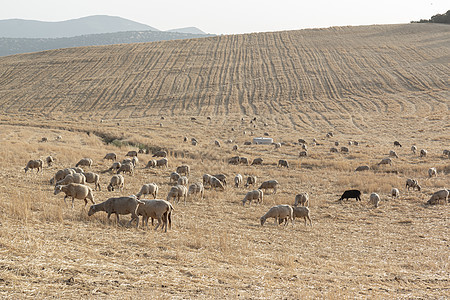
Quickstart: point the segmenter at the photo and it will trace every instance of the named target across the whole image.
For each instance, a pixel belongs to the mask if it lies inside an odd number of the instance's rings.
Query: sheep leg
[[[158,217],[157,219],[158,223],[156,227],[155,226],[155,231],[158,229],[162,222],[161,219],[161,217]]]
[[[122,225],[120,222],[119,214],[118,213],[114,213],[116,214],[117,222],[118,225]]]
[[[172,213],[171,210],[168,214],[167,218],[168,220],[169,229],[171,229],[171,224],[172,222],[171,217]]]
[[[74,207],[74,197],[72,197],[72,210]]]

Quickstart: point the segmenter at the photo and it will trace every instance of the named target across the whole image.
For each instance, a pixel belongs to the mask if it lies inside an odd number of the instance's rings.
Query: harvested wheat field
[[[139,44],[63,49],[0,58],[0,297],[13,299],[32,298],[240,298],[244,299],[357,298],[446,299],[450,292],[450,205],[443,200],[433,206],[426,203],[435,191],[450,188],[450,158],[444,151],[450,149],[449,97],[450,31],[448,25],[408,24],[317,29],[253,34]],[[101,211],[89,217],[83,200],[75,199],[75,207],[63,201],[64,192],[55,196],[50,180],[58,170],[73,167],[84,156],[93,159],[93,165],[82,169],[100,174],[101,190],[93,190],[96,204],[113,197],[137,194],[143,184],[155,182],[159,187],[158,199],[165,199],[171,187],[169,175],[184,163],[190,165],[189,184],[202,181],[203,174],[226,174],[228,183],[223,191],[206,187],[204,199],[194,196],[173,204],[172,227],[167,233],[140,226],[125,226],[131,215],[121,216],[122,226]],[[276,226],[272,217],[261,227],[260,219],[273,205],[294,204],[295,194],[308,191],[312,227],[299,218],[292,224]],[[121,162],[128,151],[140,149],[151,153],[139,153],[134,175],[125,174],[124,190],[108,191],[111,161],[102,158],[113,151]],[[278,191],[266,190],[262,204],[241,205],[245,194],[271,178],[279,182]],[[155,151],[166,149],[169,168],[145,168]],[[233,156],[263,159],[262,165],[228,164]],[[257,176],[257,185],[234,187],[234,176]],[[349,200],[337,201],[345,190],[360,189],[362,201]],[[29,160],[44,159],[43,172],[23,171]],[[282,146],[243,144],[263,135]],[[421,190],[405,188],[407,178],[417,179]],[[368,202],[373,191],[382,197],[378,208]],[[377,164],[394,149],[391,166]],[[302,147],[299,138],[306,141],[307,155],[299,157]],[[288,160],[289,168],[277,167],[279,159]],[[390,197],[392,187],[401,190],[398,198]],[[51,167],[44,160],[49,154],[56,159]],[[361,165],[370,166],[368,171],[354,172]],[[437,169],[437,176],[428,177],[430,167]],[[418,156],[421,149],[428,150],[425,157]],[[415,144],[417,153],[410,151]]]

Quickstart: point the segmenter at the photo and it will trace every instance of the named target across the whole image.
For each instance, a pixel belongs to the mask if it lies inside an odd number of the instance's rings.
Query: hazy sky
[[[450,7],[448,0],[376,0],[312,0],[308,1],[282,0],[275,1],[263,0],[230,0],[224,1],[202,0],[55,0],[0,0],[0,19],[10,19],[15,18],[46,21],[60,21],[94,15],[103,15],[118,16],[149,25],[161,30],[165,30],[183,27],[194,26],[208,33],[225,34],[276,31],[309,28],[317,28],[334,26],[408,23],[412,20],[427,19],[438,13],[445,13]]]

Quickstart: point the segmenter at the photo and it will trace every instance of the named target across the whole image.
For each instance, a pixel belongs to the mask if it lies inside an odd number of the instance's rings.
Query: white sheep
[[[236,165],[240,163],[240,158],[239,156],[235,156],[231,158],[228,160],[229,165],[230,164],[234,164]]]
[[[189,182],[187,177],[185,176],[180,176],[182,177],[178,178],[177,183],[178,185],[182,185],[186,187],[187,187]]]
[[[243,180],[243,178],[241,174],[237,174],[234,179],[235,187],[237,188],[242,184]]]
[[[289,220],[293,223],[293,209],[291,206],[287,205],[279,205],[273,207],[269,209],[269,211],[260,218],[261,226],[263,226],[267,218],[275,218],[275,224],[277,225],[279,224],[278,220],[285,220],[285,227],[288,223],[288,219]]]
[[[133,156],[131,160],[131,162],[134,168],[136,167],[139,161],[138,157],[137,156]]]
[[[216,141],[214,142],[216,146],[221,147],[221,145],[219,141],[218,140],[214,140]]]
[[[159,150],[161,151],[157,151],[152,157],[167,157],[167,152],[163,150]]]
[[[273,191],[274,195],[277,191],[278,185],[278,181],[276,180],[269,180],[261,183],[260,187],[257,189],[261,189],[265,191],[268,189],[273,189]]]
[[[28,161],[28,162],[25,168],[24,167],[25,173],[30,169],[37,169],[37,173],[39,173],[40,169],[43,174],[43,161],[40,159],[36,160],[32,160]]]
[[[263,159],[261,158],[256,158],[256,160],[255,158],[251,164],[252,165],[262,165],[263,161]]]
[[[77,173],[73,173],[75,174],[69,174],[63,179],[57,182],[56,181],[56,185],[66,185],[70,183],[74,183],[85,184],[86,182],[86,178],[83,174]]]
[[[377,164],[380,165],[388,165],[386,164],[392,165],[392,160],[389,158],[384,158]]]
[[[390,157],[394,157],[398,158],[398,153],[397,155],[396,151],[392,150],[390,150],[389,155]]]
[[[302,192],[304,193],[297,194],[295,197],[295,199],[294,206],[298,206],[300,203],[300,206],[305,206],[305,207],[309,206],[309,194],[306,192]]]
[[[158,167],[165,166],[163,167],[168,168],[168,160],[167,158],[163,158],[159,160],[156,160],[156,166]]]
[[[176,172],[180,174],[180,175],[182,174],[186,176],[189,176],[190,172],[190,166],[188,165],[181,165],[176,168]]]
[[[156,199],[159,188],[157,184],[155,183],[152,183],[148,184],[144,184],[136,195],[136,196],[139,200],[141,196],[144,195],[151,195]]]
[[[151,168],[156,167],[156,160],[152,159],[153,160],[149,160],[145,168]]]
[[[355,172],[362,171],[366,171],[370,170],[370,167],[367,165],[361,165],[363,166],[358,166],[355,170]]]
[[[110,198],[105,201],[101,203],[92,205],[88,212],[88,216],[91,216],[97,212],[101,211],[105,211],[108,215],[109,222],[111,214],[116,214],[117,220],[117,224],[121,225],[119,215],[124,215],[131,214],[131,219],[128,224],[129,226],[133,220],[136,220],[136,227],[138,227],[139,222],[139,218],[137,214],[137,209],[138,211],[139,206],[144,203],[133,196],[126,196],[124,197],[116,197]]]
[[[112,160],[112,161],[116,161],[117,157],[116,153],[107,153],[104,157],[103,159]]]
[[[47,156],[46,158],[47,166],[49,167],[53,164],[54,160],[55,159],[51,156]]]
[[[153,200],[141,200],[142,203],[138,206],[136,213],[138,216],[142,216],[142,227],[147,226],[148,228],[148,219],[151,218],[152,220],[152,226],[153,224],[153,219],[159,220],[155,230],[162,224],[162,228],[160,229],[167,231],[167,227],[171,228],[171,214],[174,209],[171,203],[165,200],[159,199],[155,199]]]
[[[427,204],[433,205],[439,203],[440,200],[444,200],[444,203],[447,203],[449,196],[449,190],[445,189],[443,189],[433,193],[433,195],[431,197],[427,202]]]
[[[411,145],[411,151],[414,153],[412,154],[416,154],[417,150],[417,148],[414,144],[412,147]]]
[[[306,157],[307,155],[307,151],[300,151],[299,153],[299,157]]]
[[[170,182],[168,183],[175,183],[175,185],[178,181],[178,179],[182,176],[176,172],[172,172],[170,175]]]
[[[287,160],[281,159],[278,161],[278,165],[276,166],[279,166],[289,168],[289,164]]]
[[[108,191],[114,191],[114,187],[116,187],[121,191],[123,191],[124,185],[124,178],[122,175],[118,174],[119,175],[113,175],[107,188]]]
[[[420,157],[426,157],[427,155],[427,150],[423,149],[421,149],[420,152]]]
[[[312,225],[312,221],[310,217],[310,211],[308,207],[302,206],[296,206],[291,208],[293,208],[293,221],[295,221],[295,218],[304,218],[305,224],[306,227],[307,225],[307,221],[308,219],[311,227]]]
[[[428,176],[431,178],[433,176],[437,177],[437,172],[436,168],[432,167],[433,168],[429,168],[428,171]]]
[[[66,169],[58,170],[55,174],[50,181],[50,184],[53,184],[65,178],[68,174],[73,174],[77,172],[71,168],[64,168]]]
[[[398,198],[400,193],[398,189],[396,188],[392,188],[391,192],[391,196],[394,198]]]
[[[76,167],[80,166],[84,166],[91,167],[93,163],[93,160],[89,158],[84,158],[80,160],[75,166]]]
[[[227,181],[226,178],[228,177],[224,174],[216,174],[212,176],[215,177],[219,180],[220,180],[223,185],[225,186],[227,185]]]
[[[338,153],[338,149],[334,147],[332,147],[331,149],[330,147],[330,152],[334,153]]]
[[[206,186],[212,184],[210,183],[211,181],[212,175],[208,174],[204,174],[202,178],[203,182],[203,185]]]
[[[223,191],[225,189],[224,186],[220,180],[214,176],[211,176],[209,183],[210,183],[211,188],[215,188],[216,189],[218,188],[222,190]]]
[[[122,173],[129,173],[131,175],[135,174],[134,173],[134,168],[133,164],[129,163],[125,163],[127,164],[122,164],[120,168],[117,170],[117,174]]]
[[[74,173],[79,173],[80,174],[84,173],[84,170],[82,168],[78,167],[72,167],[74,168],[70,168],[72,169],[76,172]]]
[[[91,188],[88,186],[81,184],[74,183],[70,183],[67,185],[59,185],[55,186],[54,195],[58,195],[61,191],[65,193],[64,201],[67,205],[66,200],[67,197],[72,197],[72,209],[74,206],[74,200],[75,198],[80,199],[85,201],[85,207],[87,204],[87,200],[85,199],[90,199],[90,200],[94,205],[95,203],[93,193]]]
[[[113,173],[116,172],[116,174],[121,167],[123,165],[119,162],[114,162],[108,170],[109,171]]]
[[[83,173],[83,174],[85,177],[86,184],[87,183],[94,183],[95,191],[98,188],[99,191],[101,191],[101,189],[99,181],[99,175],[96,173],[91,172]]]
[[[248,192],[247,193],[242,201],[244,207],[247,200],[249,203],[250,206],[252,204],[250,203],[254,200],[258,203],[262,203],[264,194],[262,190],[258,189],[257,190],[253,190]]]
[[[379,205],[380,200],[381,202],[380,196],[376,193],[371,193],[369,198],[369,202],[375,206],[376,207],[380,206]]]
[[[409,192],[409,188],[412,187],[413,189],[417,188],[419,192],[421,189],[420,185],[419,185],[417,180],[408,178],[406,181],[406,187],[408,190]]]
[[[203,199],[204,193],[204,187],[203,183],[199,182],[192,184],[189,186],[188,193],[187,195],[200,194],[201,199]]]
[[[177,204],[182,196],[184,199],[184,204],[186,204],[187,190],[187,189],[185,186],[181,185],[175,185],[177,186],[173,186],[170,190],[167,197],[167,201],[169,201],[173,199],[176,199],[174,200]]]
[[[248,176],[246,182],[245,187],[249,187],[247,186],[252,185],[256,184],[257,180],[257,177],[252,175],[250,176]]]
[[[234,145],[232,149],[232,151],[237,151],[238,149],[238,145]]]
[[[344,153],[349,153],[349,148],[347,147],[342,146],[340,149],[341,152]]]
[[[274,143],[274,148],[276,149],[281,148],[281,143]]]
[[[124,156],[130,156],[131,157],[139,155],[138,154],[138,152],[136,151],[128,151],[126,155]]]
[[[247,157],[239,157],[239,163],[245,165],[249,165],[249,161]]]
[[[443,150],[443,155],[449,158],[450,158],[450,150],[446,149]]]

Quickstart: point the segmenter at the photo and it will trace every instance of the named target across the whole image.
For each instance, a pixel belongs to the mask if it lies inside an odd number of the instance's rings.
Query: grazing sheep
[[[82,168],[78,167],[74,167],[70,169],[74,170],[75,173],[79,173],[80,174],[84,173],[84,170]]]
[[[158,167],[165,166],[163,167],[168,168],[168,160],[167,158],[163,158],[159,160],[156,160],[156,166]]]
[[[128,224],[129,226],[133,220],[136,220],[136,227],[138,227],[139,222],[139,218],[137,214],[137,209],[138,211],[139,206],[144,203],[133,196],[126,196],[124,197],[116,197],[110,198],[105,201],[101,203],[92,205],[88,212],[88,216],[91,216],[97,212],[101,211],[105,211],[108,215],[109,222],[111,214],[116,214],[117,220],[117,224],[121,225],[119,215],[124,215],[131,214],[131,219]]]
[[[262,190],[259,189],[255,190],[247,192],[247,193],[242,201],[244,207],[247,201],[249,202],[249,206],[251,205],[251,201],[255,200],[258,203],[262,203],[263,201],[263,196],[264,194]]]
[[[399,190],[396,188],[392,188],[391,193],[392,198],[398,198],[399,196]]]
[[[274,143],[274,148],[276,149],[281,148],[281,143]]]
[[[359,142],[355,141],[353,141],[353,144],[356,146],[360,145],[359,144]]]
[[[423,149],[421,149],[420,152],[420,157],[426,157],[427,155],[427,150]]]
[[[443,155],[448,157],[449,159],[450,157],[450,150],[445,149],[444,151],[443,149]]]
[[[163,150],[159,151],[158,151],[151,157],[167,157],[167,152]]]
[[[215,177],[225,186],[227,185],[227,179],[226,181],[227,176],[224,174],[216,174],[212,176]]]
[[[281,159],[278,161],[278,166],[289,168],[289,162],[288,164],[287,160]]]
[[[388,164],[392,166],[392,160],[389,158],[384,158],[377,164],[380,165],[386,165]]]
[[[124,178],[123,176],[119,174],[120,175],[113,175],[107,188],[108,191],[114,191],[114,187],[116,187],[121,191],[123,192],[124,184]]]
[[[180,176],[182,177],[178,178],[177,183],[178,185],[182,185],[186,187],[188,186],[188,178],[185,176]]]
[[[394,141],[394,146],[397,146],[402,147],[402,146],[398,141]]]
[[[188,165],[181,165],[176,168],[176,172],[180,174],[182,174],[186,176],[189,176],[190,174],[190,166]]]
[[[330,152],[334,153],[338,153],[338,149],[334,147],[332,147],[331,149],[330,147]]]
[[[99,175],[96,173],[91,172],[83,173],[83,174],[85,177],[86,184],[87,183],[94,183],[95,191],[98,188],[99,191],[101,191],[101,188],[99,182]]]
[[[74,183],[70,183],[66,185],[57,185],[55,186],[54,195],[58,195],[61,191],[65,193],[64,201],[67,205],[66,200],[67,197],[72,197],[72,209],[74,206],[74,200],[75,198],[80,199],[85,201],[85,207],[87,204],[87,200],[85,199],[90,199],[90,200],[94,205],[95,203],[93,193],[91,188],[88,186],[81,184]]]
[[[260,187],[257,189],[261,189],[265,191],[264,192],[268,189],[273,189],[273,193],[275,194],[277,192],[278,182],[277,180],[269,180],[261,183]]]
[[[341,152],[344,153],[349,153],[349,148],[347,147],[342,146],[340,149]]]
[[[47,156],[46,158],[47,166],[49,167],[53,164],[54,160],[52,156]]]
[[[346,190],[342,195],[338,201],[342,201],[344,199],[348,200],[350,198],[355,198],[357,202],[358,200],[361,201],[361,192],[358,190]]]
[[[203,182],[204,187],[205,186],[210,185],[211,180],[212,176],[213,175],[208,174],[204,174],[202,178]]]
[[[200,194],[201,198],[202,199],[203,199],[204,193],[204,187],[203,183],[199,182],[190,185],[188,191],[188,196],[192,194]]]
[[[172,172],[170,175],[170,183],[177,183],[179,178],[182,176],[176,172]]]
[[[307,155],[307,151],[300,151],[299,153],[299,157],[306,157]]]
[[[390,150],[389,155],[390,157],[394,157],[398,158],[398,156],[396,152],[392,150]]]
[[[334,142],[334,143],[336,147],[339,146],[339,142],[337,141]]]
[[[134,168],[135,166],[136,168],[137,163],[138,165],[139,160],[137,156],[134,156],[131,161],[131,162]]]
[[[434,204],[438,204],[440,200],[444,200],[444,204],[447,203],[449,195],[449,190],[445,189],[443,189],[434,193],[431,197],[427,202],[427,204],[434,205]]]
[[[86,179],[84,175],[79,173],[74,173],[76,174],[69,174],[63,179],[57,182],[56,181],[56,185],[66,185],[70,183],[75,183],[84,184],[86,183]]]
[[[258,158],[254,159],[251,165],[262,165],[263,159],[261,158]]]
[[[238,149],[238,145],[234,145],[232,149],[232,151],[237,151]]]
[[[271,217],[275,218],[275,224],[277,225],[279,224],[278,220],[285,220],[285,227],[288,223],[288,219],[289,220],[293,223],[293,209],[291,206],[287,205],[279,205],[273,207],[269,209],[269,211],[260,218],[261,226],[263,226],[267,218],[271,218]]]
[[[225,189],[224,186],[220,180],[214,176],[211,176],[210,180],[210,184],[211,188],[215,188],[215,189],[219,188],[223,191]]]
[[[245,140],[244,145],[249,146],[247,145],[252,145],[252,142],[248,141],[246,141]]]
[[[40,142],[48,142],[48,138],[47,137],[43,137]]]
[[[127,164],[122,164],[120,168],[117,170],[117,174],[122,173],[129,173],[130,175],[134,175],[134,168],[133,164],[129,163],[125,163]]]
[[[302,144],[302,149],[306,151],[308,150],[307,147],[307,145],[306,144]]]
[[[59,170],[55,173],[54,177],[50,180],[50,184],[56,183],[56,182],[61,180],[65,178],[68,174],[72,174],[77,173],[71,168],[64,168],[66,169]]]
[[[228,161],[229,164],[233,164],[236,165],[240,163],[240,158],[239,156],[235,156],[235,157],[230,158]]]
[[[301,206],[306,206],[306,208],[309,204],[309,194],[306,192],[295,195],[295,199],[294,206],[298,206],[299,203],[300,205]]]
[[[149,218],[155,219],[159,221],[155,229],[156,231],[162,223],[161,229],[167,231],[167,227],[171,228],[171,214],[174,209],[171,203],[165,200],[159,199],[152,200],[141,200],[142,204],[138,205],[136,213],[138,216],[142,216],[142,227],[147,226],[148,228],[148,220]]]
[[[194,146],[197,146],[198,142],[199,141],[194,140],[190,143]]]
[[[238,186],[242,184],[243,180],[243,178],[241,174],[237,174],[234,179],[235,185],[236,188],[240,187]]]
[[[136,194],[137,199],[141,199],[139,198],[143,195],[151,195],[156,199],[159,188],[157,184],[155,183],[151,183],[149,184],[145,184],[141,187],[140,191]]]
[[[126,155],[124,156],[130,156],[131,157],[139,155],[138,154],[138,152],[133,150],[134,151],[128,151]]]
[[[221,145],[219,141],[218,140],[214,140],[216,141],[214,142],[216,146],[221,147]]]
[[[417,188],[419,192],[421,189],[420,185],[419,185],[417,180],[408,178],[406,181],[406,187],[408,190],[408,192],[410,187],[414,189],[413,190],[416,188]]]
[[[114,162],[108,170],[109,171],[113,173],[115,172],[118,173],[118,171],[121,167],[123,165],[119,162]]]
[[[156,167],[156,160],[152,159],[153,160],[149,160],[145,168]]]
[[[433,176],[437,177],[437,172],[436,168],[432,167],[433,168],[429,168],[428,171],[428,176],[431,178]]]
[[[255,176],[248,176],[246,182],[245,187],[249,187],[247,186],[252,185],[256,184],[257,180],[257,177]]]
[[[144,154],[145,152],[145,150],[141,148],[138,150],[138,154]]]
[[[249,165],[249,161],[247,157],[240,157],[239,160],[240,164],[247,165]]]
[[[80,166],[84,166],[91,167],[93,163],[93,160],[89,158],[84,158],[80,160],[75,166],[76,167]]]
[[[188,140],[189,139],[185,136],[183,139],[183,142],[187,142]]]
[[[298,143],[301,144],[307,144],[307,142],[303,139],[299,138],[301,139],[298,139]]]
[[[186,204],[187,190],[187,189],[185,186],[181,185],[175,185],[177,186],[173,186],[170,190],[167,197],[167,201],[169,201],[172,199],[176,199],[177,204],[182,196],[184,199],[184,204]]]
[[[62,140],[62,136],[60,135],[59,134],[56,138],[56,140]]]
[[[305,224],[306,227],[307,225],[307,220],[309,220],[310,226],[312,226],[312,222],[310,216],[310,211],[308,207],[300,206],[291,207],[293,208],[293,220],[294,222],[295,218],[304,218]]]
[[[412,147],[411,145],[411,151],[414,153],[412,154],[416,154],[417,150],[417,148],[414,144]]]
[[[104,157],[103,159],[115,161],[117,160],[117,157],[116,153],[107,153]]]
[[[195,138],[191,138],[192,145],[193,144],[195,144],[193,143],[198,144],[198,140]]]
[[[42,174],[43,172],[43,161],[40,159],[36,160],[32,160],[28,161],[28,162],[25,168],[24,167],[25,173],[30,169],[37,169],[37,173],[41,170]]]
[[[362,171],[366,171],[370,170],[370,167],[367,165],[361,165],[363,166],[358,166],[355,170],[355,172]]]
[[[376,193],[371,193],[369,198],[369,202],[372,204],[376,207],[378,207],[380,200],[381,202],[380,196]]]
[[[121,161],[122,165],[125,164],[132,164],[132,159],[128,158],[125,159]]]

